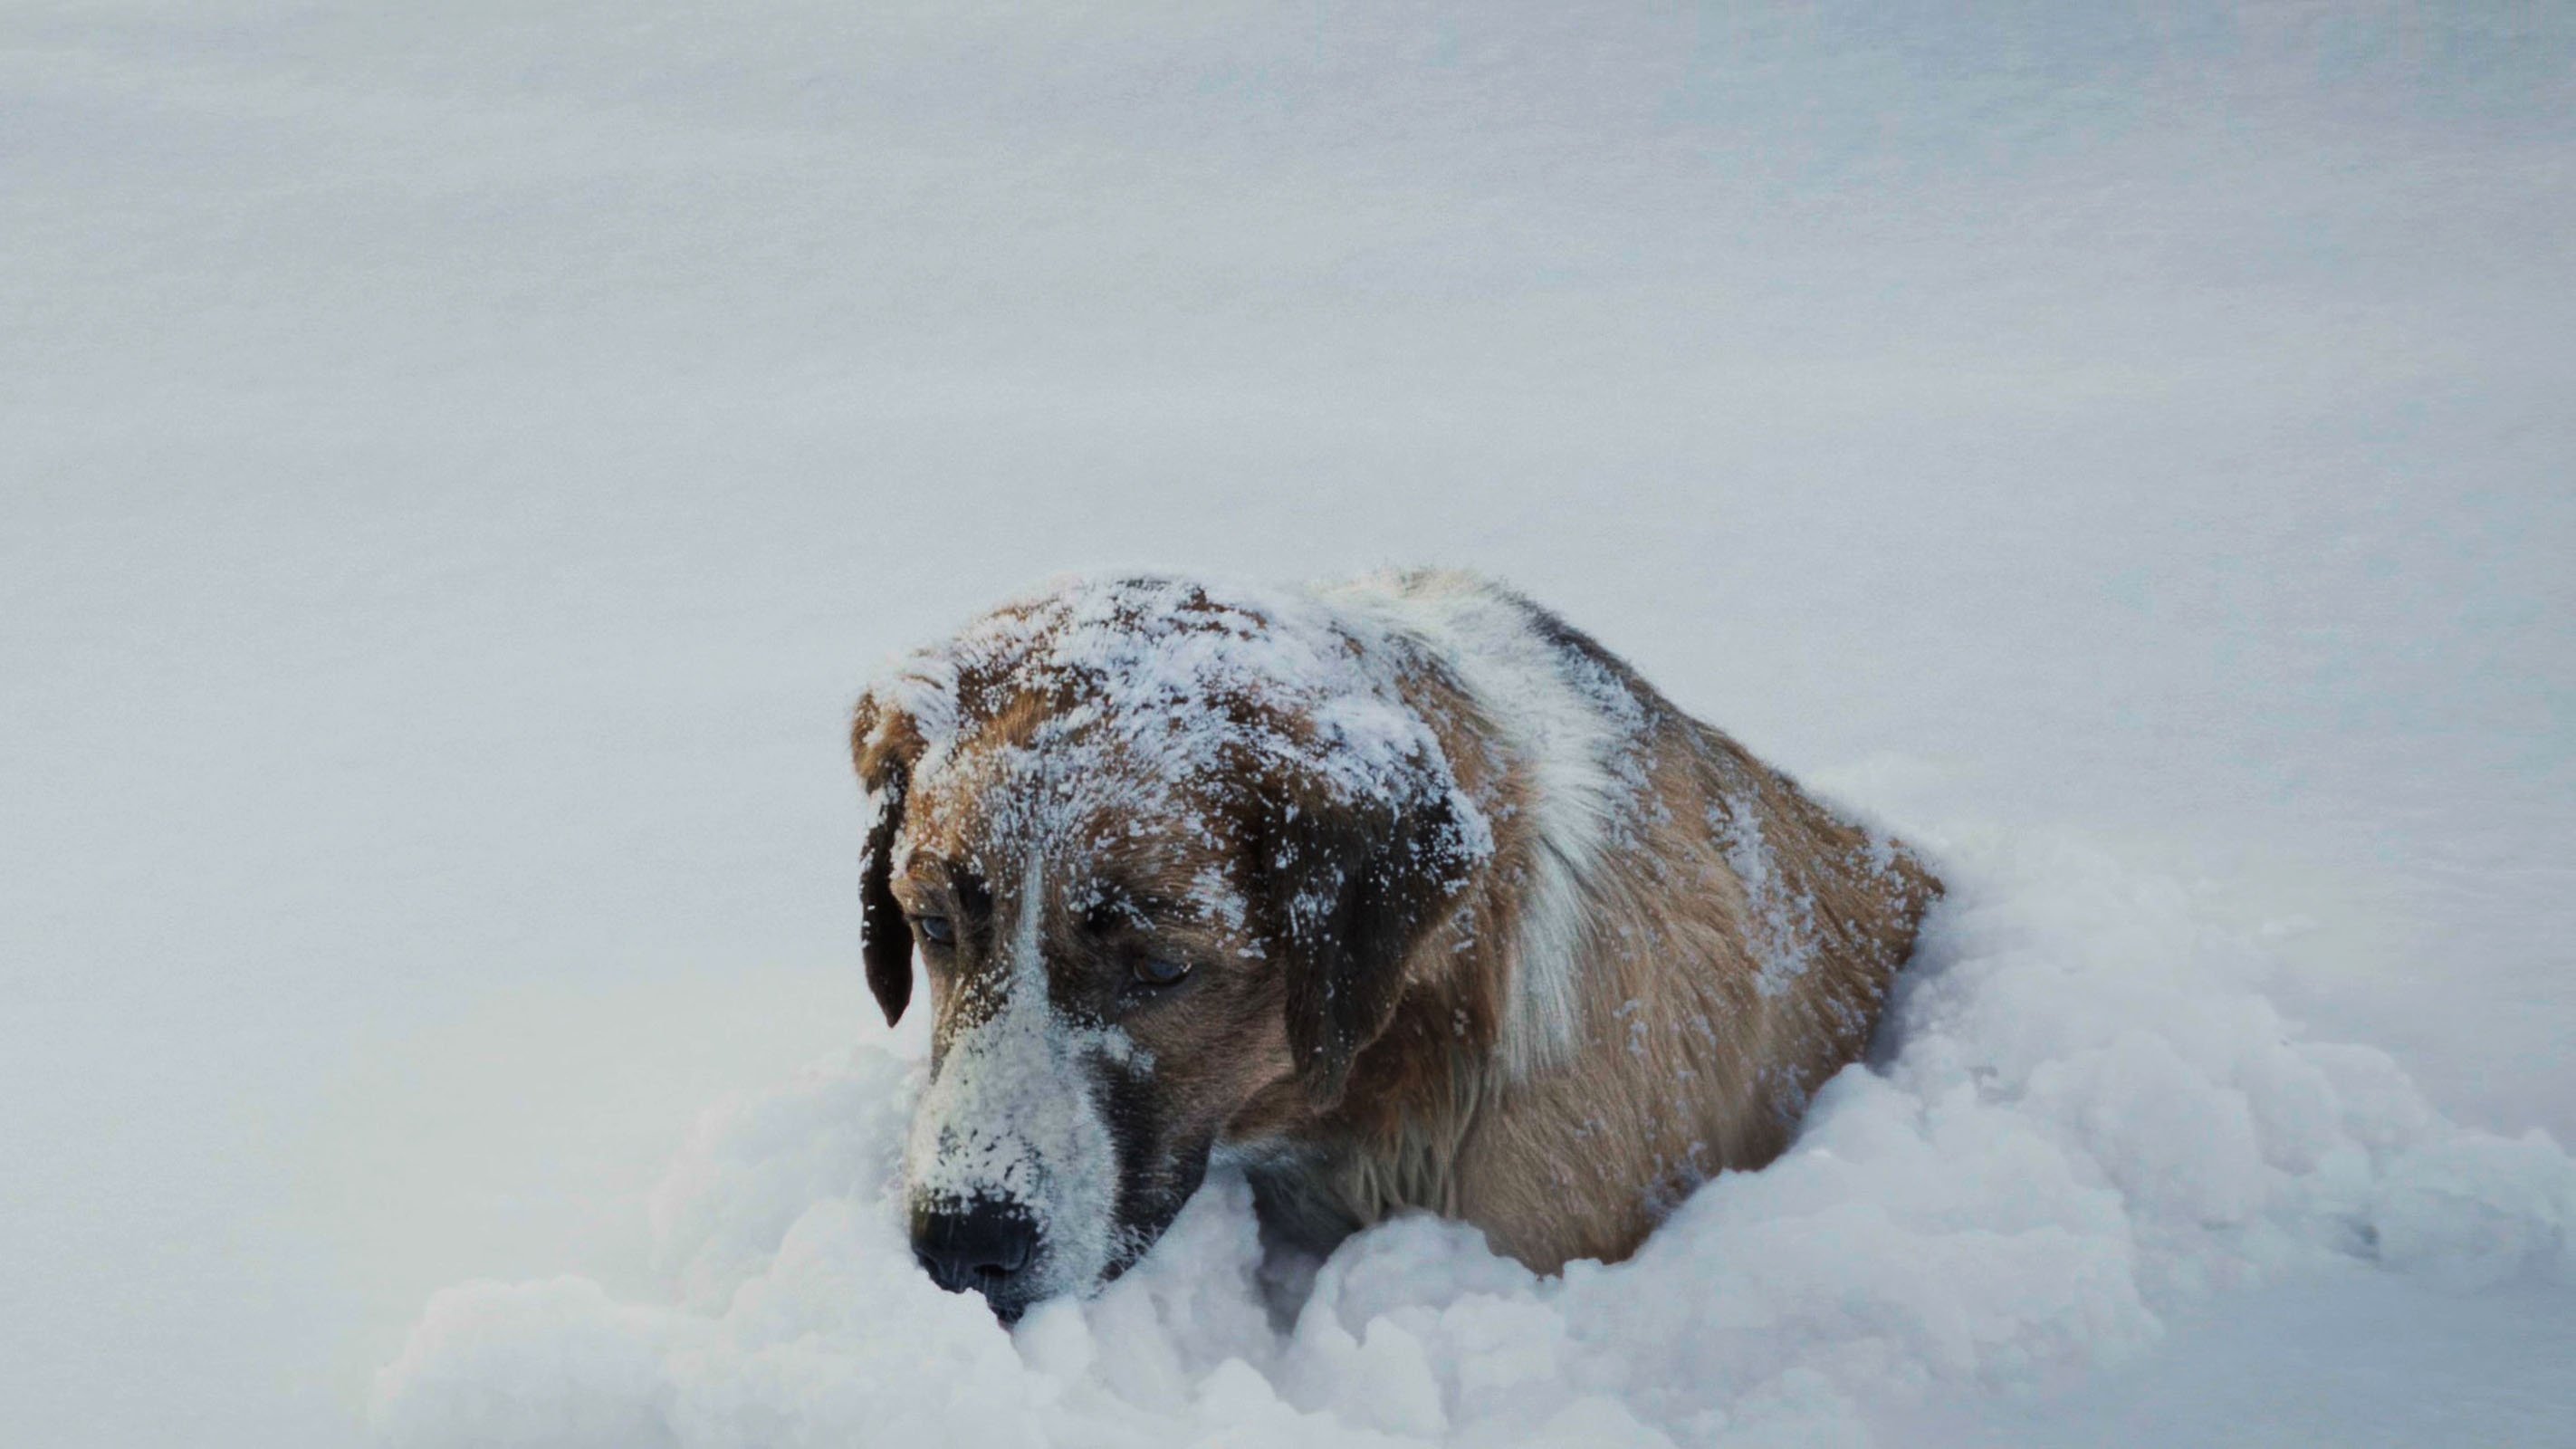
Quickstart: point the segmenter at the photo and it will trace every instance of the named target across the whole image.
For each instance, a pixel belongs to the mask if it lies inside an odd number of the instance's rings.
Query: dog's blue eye
[[[952,944],[956,938],[952,920],[944,916],[922,916],[915,918],[915,924],[925,939],[936,944]]]
[[[1182,980],[1190,969],[1186,962],[1156,958],[1139,959],[1133,970],[1134,978],[1141,984],[1158,987],[1170,986]]]

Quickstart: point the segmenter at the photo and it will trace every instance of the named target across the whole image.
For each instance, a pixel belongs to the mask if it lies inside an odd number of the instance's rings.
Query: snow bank
[[[1538,1279],[1453,1222],[1400,1219],[1350,1241],[1325,1265],[1292,1328],[1273,1329],[1254,1281],[1259,1253],[1247,1189],[1216,1177],[1143,1264],[1092,1302],[1046,1304],[1006,1334],[974,1298],[940,1293],[912,1266],[891,1188],[917,1069],[878,1048],[707,1114],[652,1203],[668,1303],[619,1304],[587,1280],[468,1285],[440,1292],[374,1390],[378,1437],[397,1446],[909,1444],[1082,1445],[1163,1442],[1521,1445],[1868,1444],[1871,1414],[1946,1390],[2033,1384],[2131,1354],[2157,1341],[2164,1316],[2225,1291],[2360,1262],[2466,1289],[2524,1276],[2576,1284],[2576,1163],[2541,1133],[2512,1141],[2454,1126],[2376,1049],[2305,1041],[2260,992],[2271,963],[2259,938],[2217,927],[2187,892],[2067,838],[1994,836],[1936,843],[1952,887],[1884,1032],[1881,1060],[1829,1083],[1792,1152],[1766,1171],[1722,1176],[1689,1199],[1631,1262]]]

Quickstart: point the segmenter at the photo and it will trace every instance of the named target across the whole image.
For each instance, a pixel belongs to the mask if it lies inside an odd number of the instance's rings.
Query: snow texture
[[[1813,901],[1807,894],[1795,892],[1777,868],[1763,833],[1757,801],[1729,799],[1709,810],[1709,823],[1730,869],[1743,884],[1747,903],[1747,928],[1757,968],[1757,989],[1767,997],[1782,994],[1810,967],[1814,952]],[[1872,834],[1871,849],[1882,853],[1891,849],[1884,836]]]
[[[2541,1133],[2505,1138],[2446,1121],[2383,1052],[2304,1038],[2255,988],[2271,967],[2258,940],[2214,926],[2175,883],[2138,875],[2077,842],[2029,834],[1933,843],[1951,886],[1895,1005],[1880,1066],[1850,1068],[1820,1091],[1795,1147],[1765,1171],[1723,1175],[1689,1198],[1632,1261],[1538,1280],[1461,1224],[1408,1216],[1359,1235],[1326,1262],[1292,1328],[1274,1332],[1263,1306],[1248,1189],[1219,1175],[1138,1267],[1091,1302],[1055,1301],[1006,1334],[971,1296],[941,1294],[912,1266],[892,1171],[910,1067],[876,1048],[709,1116],[656,1198],[659,1250],[679,1291],[658,1305],[616,1302],[581,1279],[443,1292],[376,1385],[375,1424],[390,1445],[1115,1444],[1868,1444],[1885,1418],[1945,1390],[2016,1388],[2135,1357],[2213,1295],[2368,1264],[2461,1293],[2524,1280],[2576,1287],[2576,1162]]]

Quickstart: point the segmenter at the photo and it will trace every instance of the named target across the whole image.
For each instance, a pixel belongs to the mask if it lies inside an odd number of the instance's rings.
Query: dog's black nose
[[[912,1238],[916,1258],[937,1284],[951,1291],[982,1292],[999,1312],[1015,1313],[1021,1306],[1022,1276],[1036,1255],[1039,1239],[1036,1222],[1024,1209],[978,1196],[959,1207],[935,1209],[917,1208],[912,1215]]]

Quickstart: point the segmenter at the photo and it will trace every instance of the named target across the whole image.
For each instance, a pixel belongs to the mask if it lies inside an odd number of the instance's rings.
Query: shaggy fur
[[[1700,1180],[1775,1157],[1815,1087],[1861,1053],[1938,883],[1906,847],[1842,819],[1714,729],[1687,716],[1587,636],[1507,590],[1464,574],[1413,573],[1275,594],[1170,578],[1079,581],[1009,606],[917,657],[860,702],[852,740],[873,811],[862,885],[868,978],[890,1021],[906,1009],[918,954],[935,1011],[933,1072],[908,1163],[916,1214],[997,1202],[1040,1223],[1040,1261],[988,1294],[1006,1315],[1038,1296],[1087,1290],[1144,1251],[1219,1154],[1244,1166],[1273,1239],[1319,1249],[1388,1214],[1415,1208],[1466,1220],[1535,1269],[1624,1256]]]

